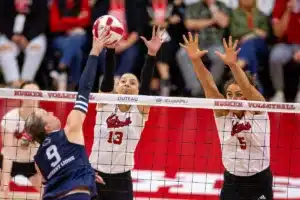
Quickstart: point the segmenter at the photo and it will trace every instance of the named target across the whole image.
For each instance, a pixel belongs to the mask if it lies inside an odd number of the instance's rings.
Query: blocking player
[[[90,162],[94,168],[104,180],[105,185],[97,184],[98,194],[99,192],[98,200],[133,200],[133,188],[131,175],[131,171],[134,166],[134,152],[138,143],[150,110],[149,106],[122,105],[104,104],[98,104],[97,109],[96,124],[94,130],[94,141],[90,158]],[[143,67],[141,77],[141,84],[135,75],[131,74],[124,74],[116,84],[115,93],[119,94],[134,95],[140,94],[145,95],[150,95],[150,82],[152,78],[155,65],[155,57],[162,44],[162,33],[159,27],[153,27],[152,36],[151,40],[147,40],[143,37],[141,37],[148,49],[148,53],[145,64]],[[108,49],[106,56],[106,68],[103,80],[99,90],[104,93],[113,93],[114,87],[114,49]]]
[[[224,182],[220,197],[221,200],[253,200],[262,199],[273,200],[273,195],[272,184],[273,178],[270,166],[270,122],[267,112],[242,111],[236,110],[214,110],[215,119],[221,145],[223,166],[225,167]],[[241,67],[237,65],[237,55],[239,50],[236,51],[238,41],[232,42],[231,36],[228,42],[223,38],[223,42],[225,53],[215,52],[224,62],[230,69],[234,78],[228,81],[225,85],[225,97],[219,92],[212,76],[201,60],[201,57],[207,53],[207,51],[202,51],[198,49],[198,36],[193,37],[190,32],[188,38],[184,37],[185,44],[180,45],[185,48],[193,64],[195,72],[203,87],[207,98],[237,100],[265,101],[264,97],[260,93],[256,88],[253,80],[243,71]]]
[[[73,109],[68,116],[65,127],[61,129],[61,123],[59,119],[51,114],[44,111],[37,111],[28,117],[25,124],[25,130],[32,136],[33,140],[39,142],[40,146],[34,158],[37,170],[40,172],[45,180],[44,200],[50,200],[54,199],[61,200],[89,200],[96,195],[95,172],[89,163],[84,144],[84,136],[82,132],[82,126],[88,110],[89,96],[94,83],[97,65],[98,56],[101,52],[104,46],[109,41],[110,35],[106,26],[99,39],[94,39],[92,48],[85,68],[79,82],[79,87],[75,105]],[[97,181],[101,181],[101,177],[97,177]]]

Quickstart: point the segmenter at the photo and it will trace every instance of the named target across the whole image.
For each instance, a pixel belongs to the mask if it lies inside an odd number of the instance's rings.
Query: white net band
[[[247,101],[243,101],[220,99],[187,98],[181,97],[165,97],[155,96],[133,95],[124,95],[96,93],[92,93],[90,96],[90,103],[118,104],[138,105],[161,106],[172,107],[191,108],[214,109],[248,110],[251,111],[266,111],[270,112],[291,113],[300,113],[300,103],[277,103],[269,102]],[[25,90],[11,89],[0,89],[0,97],[10,99],[28,99],[48,101],[74,102],[77,94],[76,92],[36,91]]]

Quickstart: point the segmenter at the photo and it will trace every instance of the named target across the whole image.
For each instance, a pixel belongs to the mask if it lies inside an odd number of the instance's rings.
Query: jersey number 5
[[[120,145],[122,142],[123,136],[123,132],[116,132],[110,131],[109,133],[109,137],[107,142],[110,143],[116,144]]]
[[[46,149],[46,153],[48,160],[52,160],[54,161],[50,163],[51,167],[55,167],[56,166],[60,163],[61,159],[60,154],[59,156],[58,150],[56,145],[52,145],[50,146]]]
[[[247,148],[247,145],[244,137],[237,137],[239,141],[240,145],[240,147],[243,151],[244,150]]]

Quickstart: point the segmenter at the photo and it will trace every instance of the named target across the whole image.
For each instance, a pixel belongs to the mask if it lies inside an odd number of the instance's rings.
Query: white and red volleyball
[[[111,45],[116,43],[121,40],[124,32],[124,28],[122,22],[121,24],[120,20],[113,16],[109,15],[105,15],[100,17],[94,22],[93,29],[93,35],[97,38],[99,37],[104,30],[105,27],[108,26],[110,27],[110,32],[108,33],[112,35],[111,36],[107,45]]]

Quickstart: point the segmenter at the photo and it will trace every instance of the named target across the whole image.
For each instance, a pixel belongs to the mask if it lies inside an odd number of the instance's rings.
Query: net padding
[[[268,111],[270,120],[271,144],[270,150],[271,160],[270,164],[274,177],[273,189],[275,199],[300,199],[300,117],[299,112],[300,104],[288,103],[276,103],[241,101],[175,97],[140,96],[105,94],[94,94],[90,95],[90,105],[88,115],[84,125],[84,131],[87,151],[90,155],[93,141],[93,133],[96,116],[95,103],[141,105],[152,105],[150,114],[135,152],[135,168],[132,172],[133,184],[136,200],[160,199],[177,200],[185,199],[204,200],[217,200],[222,186],[224,169],[221,158],[220,143],[213,113],[211,109],[224,109],[241,110]],[[0,117],[12,109],[20,106],[23,99],[29,99],[40,100],[40,107],[55,114],[64,124],[67,116],[73,107],[76,96],[75,92],[32,91],[22,90],[0,89]],[[35,199],[38,195],[32,187],[24,187],[20,181],[16,180],[10,183],[11,187],[10,195],[17,199]],[[2,194],[0,190],[0,199]]]

